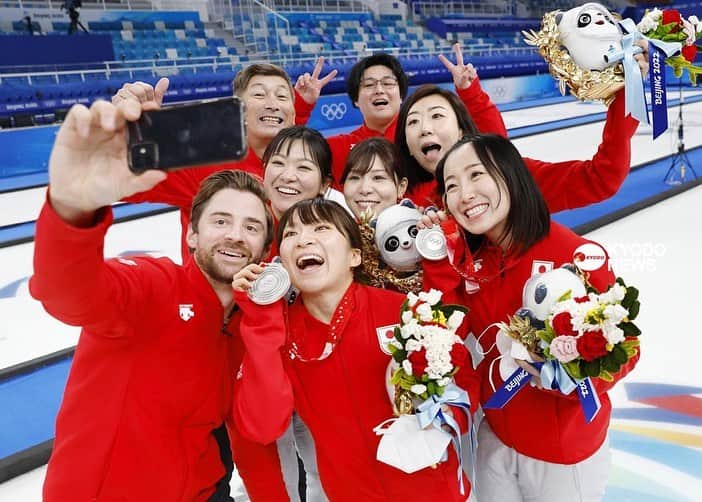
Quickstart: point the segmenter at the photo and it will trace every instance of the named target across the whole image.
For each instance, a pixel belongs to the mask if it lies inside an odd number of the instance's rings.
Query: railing
[[[146,0],[82,0],[82,8],[109,10],[153,10],[154,8],[150,1]],[[65,1],[59,0],[3,0],[3,7],[12,7],[24,9],[54,9],[59,10],[64,9]]]
[[[477,0],[467,0],[463,1],[457,0],[452,1],[434,0],[422,0],[411,2],[412,13],[416,20],[417,17],[443,17],[451,15],[478,16],[496,16],[513,15],[516,11],[516,0],[505,0],[494,2],[488,2]]]
[[[126,72],[131,79],[136,72],[150,72],[154,77],[176,75],[185,70],[190,70],[194,73],[205,72],[230,71],[233,66],[261,62],[269,62],[283,66],[308,64],[311,71],[318,56],[314,54],[293,54],[267,59],[253,59],[241,64],[236,57],[198,57],[185,59],[169,60],[143,59],[125,62],[117,61],[109,61],[89,68],[77,70],[63,70],[57,66],[55,70],[46,71],[46,66],[42,66],[40,71],[36,66],[33,72],[30,66],[20,68],[16,67],[14,73],[0,73],[0,85],[7,78],[27,78],[31,85],[33,77],[53,76],[58,84],[61,75],[80,75],[82,81],[86,81],[86,75],[95,74],[103,74],[108,78],[114,73],[119,72],[122,76]],[[476,50],[466,47],[463,51],[465,60],[469,63],[471,57],[497,57],[535,54],[534,48],[493,48]],[[422,50],[406,48],[388,48],[382,50],[397,57],[435,57],[440,54],[448,55],[452,53],[451,45],[443,44],[433,49]],[[350,55],[341,51],[330,51],[323,54],[331,66],[355,62],[361,57],[368,55],[372,50]]]
[[[355,12],[364,13],[369,11],[368,7],[361,2],[352,0],[287,0],[283,1],[279,0],[273,0],[272,3],[275,9],[281,12]]]

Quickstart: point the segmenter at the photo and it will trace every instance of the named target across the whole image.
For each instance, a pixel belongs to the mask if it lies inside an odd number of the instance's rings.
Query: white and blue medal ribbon
[[[442,396],[432,396],[419,405],[417,409],[416,416],[420,426],[423,429],[430,425],[443,432],[442,426],[447,425],[452,429],[451,440],[457,454],[458,460],[458,477],[460,492],[463,495],[465,491],[463,480],[463,471],[460,440],[461,432],[457,423],[453,417],[443,412],[442,405],[447,405],[456,407],[462,409],[466,414],[468,421],[468,431],[472,433],[472,421],[470,411],[470,402],[467,392],[454,384],[449,384],[446,388]],[[471,454],[473,458],[473,464],[475,463],[474,452],[473,436],[471,433]]]
[[[651,85],[653,125],[653,140],[668,129],[666,86],[664,59],[681,51],[683,45],[678,42],[666,42],[649,38],[641,34],[631,19],[624,19],[618,23],[625,34],[622,38],[622,44],[623,50],[621,54],[610,55],[608,61],[616,61],[621,59],[624,67],[625,81],[625,111],[641,122],[650,123],[648,115],[647,105],[643,87],[643,81],[637,64],[633,57],[641,49],[634,45],[635,40],[646,39],[649,44],[649,70]]]

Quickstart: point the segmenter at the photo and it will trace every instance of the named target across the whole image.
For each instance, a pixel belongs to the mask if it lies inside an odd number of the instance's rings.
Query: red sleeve
[[[589,160],[577,160],[554,163],[525,158],[525,163],[541,190],[551,213],[585,206],[602,201],[614,195],[619,189],[629,173],[631,157],[631,148],[630,141],[638,126],[638,121],[630,117],[624,117],[624,89],[617,93],[615,99],[608,110],[601,143],[595,156]]]
[[[211,166],[206,167],[185,169],[170,171],[166,179],[148,191],[137,193],[123,199],[126,202],[142,202],[165,203],[183,209],[187,209],[191,207],[192,201],[199,188],[200,182],[210,174],[214,172]]]
[[[338,135],[327,138],[332,154],[332,174],[333,180],[332,187],[343,192],[343,187],[340,182],[345,166],[345,164],[353,143],[353,139],[351,135],[347,134],[340,134]]]
[[[315,107],[315,104],[311,104],[307,103],[297,91],[294,91],[294,107],[296,115],[295,118],[295,125],[305,125],[310,120],[311,114]]]
[[[461,278],[457,271],[450,265],[448,258],[436,261],[424,259],[422,260],[423,280],[422,291],[428,291],[433,288],[442,292],[442,302],[448,304],[460,304],[463,296],[460,294]]]
[[[107,262],[103,258],[104,237],[113,220],[111,208],[104,208],[97,213],[97,221],[94,226],[87,228],[77,228],[63,221],[46,200],[36,224],[33,274],[29,284],[31,295],[42,303],[46,311],[61,321],[71,325],[90,327],[93,332],[114,336],[134,332],[127,329],[117,329],[126,322],[139,319],[148,300],[149,292],[153,290],[150,271],[154,268],[150,262],[134,258],[126,262],[111,260]]]
[[[242,362],[234,389],[233,417],[236,425],[241,434],[248,439],[264,444],[272,443],[283,434],[289,424],[293,409],[293,396],[292,387],[283,366],[281,350],[286,338],[286,329],[283,312],[283,302],[279,301],[271,305],[263,306],[253,303],[245,293],[235,292],[235,301],[242,311],[240,333],[245,349]]]
[[[466,107],[472,119],[480,133],[492,133],[507,137],[507,131],[500,112],[487,93],[481,88],[479,79],[475,79],[467,89],[456,89],[457,94]]]

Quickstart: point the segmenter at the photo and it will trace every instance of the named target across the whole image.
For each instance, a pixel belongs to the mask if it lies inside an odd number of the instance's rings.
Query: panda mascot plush
[[[418,232],[417,225],[422,215],[410,200],[404,200],[399,204],[388,207],[379,214],[375,222],[375,242],[381,258],[386,265],[396,271],[403,272],[413,272],[418,270],[421,261],[421,257],[416,248],[415,241]]]
[[[522,297],[522,306],[516,313],[517,322],[522,321],[528,322],[529,326],[536,329],[544,329],[545,321],[559,298],[570,290],[572,297],[587,296],[587,291],[581,279],[574,270],[573,264],[568,264],[544,273],[536,274],[529,278],[524,285]],[[523,344],[506,333],[508,326],[502,325],[496,339],[496,344],[501,355],[499,368],[501,378],[506,381],[510,375],[519,368],[514,359],[519,359],[534,362],[527,349]]]
[[[583,69],[601,71],[615,63],[608,62],[607,54],[618,52],[622,50],[622,33],[609,10],[601,4],[595,3],[588,3],[556,15],[556,19],[561,43],[567,50],[574,62]]]

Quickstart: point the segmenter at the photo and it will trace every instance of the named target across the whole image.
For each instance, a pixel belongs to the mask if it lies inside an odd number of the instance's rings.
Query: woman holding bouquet
[[[320,475],[325,492],[331,501],[465,501],[469,494],[469,483],[464,476],[465,494],[460,495],[457,457],[450,447],[447,461],[439,463],[436,469],[426,468],[411,475],[377,461],[376,452],[380,438],[372,429],[394,414],[384,381],[390,357],[385,348],[387,331],[398,324],[400,308],[407,297],[398,293],[361,285],[355,281],[354,274],[361,261],[361,239],[357,223],[342,207],[331,201],[316,199],[297,203],[282,216],[277,233],[281,259],[300,295],[294,303],[287,306],[286,320],[280,319],[280,330],[287,329],[287,344],[283,352],[271,356],[270,365],[284,365],[294,391],[294,402],[280,403],[278,416],[257,417],[244,432],[251,437],[265,439],[289,417],[293,407],[308,426],[314,438]],[[473,403],[477,398],[477,382],[468,354],[455,377],[457,385],[468,390]],[[262,269],[252,264],[233,282],[237,297],[247,290]],[[466,419],[458,412],[453,415],[464,426]],[[246,378],[246,367],[242,367],[242,378]]]
[[[580,246],[590,242],[550,220],[546,204],[517,149],[506,138],[490,135],[478,135],[464,138],[452,147],[437,166],[438,190],[464,238],[456,240],[452,262],[424,262],[425,286],[443,290],[448,300],[465,304],[469,309],[468,322],[485,356],[478,367],[481,383],[481,403],[485,403],[502,383],[496,362],[500,355],[495,343],[497,329],[494,323],[505,322],[522,306],[523,283],[533,274],[574,261],[574,255]],[[552,502],[568,500],[596,501],[603,496],[610,465],[607,431],[611,409],[607,390],[632,369],[638,358],[638,352],[614,376],[612,383],[594,377],[593,382],[601,404],[599,412],[589,424],[585,421],[576,393],[568,395],[527,385],[502,408],[485,410],[485,419],[480,426],[477,462],[477,488],[483,500]],[[586,275],[590,284],[601,292],[615,281],[602,249],[602,265]],[[425,217],[424,225],[448,219],[446,213],[440,212]]]

